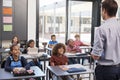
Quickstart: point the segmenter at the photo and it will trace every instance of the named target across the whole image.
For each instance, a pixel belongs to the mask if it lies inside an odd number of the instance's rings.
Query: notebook
[[[30,55],[38,54],[38,48],[28,48],[28,52],[26,52]]]
[[[74,68],[70,68],[66,71],[70,73],[79,72],[83,72],[87,70],[81,67],[79,68],[72,67]]]

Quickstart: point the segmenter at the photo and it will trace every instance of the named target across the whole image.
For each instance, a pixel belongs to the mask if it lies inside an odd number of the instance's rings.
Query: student
[[[56,41],[56,36],[55,35],[51,35],[51,39],[48,44],[49,49],[50,48],[53,48],[55,44],[59,43]]]
[[[81,41],[80,40],[80,36],[81,35],[77,34],[73,37],[75,37],[74,45],[79,47],[82,46],[89,46],[89,44],[86,44]],[[82,64],[84,64],[84,60],[87,59],[88,59],[90,63],[90,59],[87,57],[88,58],[85,57],[83,58],[82,59]],[[80,59],[78,62],[80,63]]]
[[[40,63],[40,59],[39,61],[36,57],[36,59],[32,59],[34,60],[29,62],[30,66],[37,66],[42,69],[42,65]],[[33,41],[32,39],[28,41],[27,48],[27,53],[29,49],[30,48],[36,48],[35,45],[34,39]]]
[[[74,54],[78,52],[81,52],[81,48],[80,50],[79,46],[74,45],[74,43],[73,39],[69,39],[67,42],[67,49],[66,47],[67,52]],[[71,64],[76,64],[78,62],[80,61],[75,60],[77,59],[71,58],[69,60],[70,65]],[[78,60],[80,60],[79,58]]]
[[[35,45],[35,41],[32,39],[31,38],[28,42],[27,46],[27,50],[29,50],[29,48],[36,48]]]
[[[14,35],[10,44],[11,47],[13,45],[16,44],[19,46],[20,46],[20,41],[18,36],[16,34],[15,37]]]
[[[20,48],[20,41],[17,35],[16,35],[12,37],[12,41],[10,43],[8,48],[7,46],[8,50],[9,52],[9,48],[13,45],[18,45]],[[4,63],[0,66],[3,68],[4,68],[6,60],[6,59],[9,55],[10,53],[4,56],[3,57],[4,61],[1,63]],[[21,51],[20,54],[22,54]]]
[[[89,45],[84,43],[81,41],[80,40],[80,36],[81,35],[77,34],[73,37],[75,37],[74,45],[77,46],[89,46]]]
[[[14,72],[18,70],[18,68],[22,68],[23,70],[26,69],[27,70],[31,67],[27,65],[27,63],[26,59],[22,56],[20,56],[20,49],[18,45],[17,44],[13,44],[10,48],[10,54],[11,54],[7,59],[5,63],[5,70],[10,72],[13,71],[14,71]]]
[[[32,39],[30,40],[29,40],[24,51],[24,53],[27,53],[30,47],[31,48],[36,48],[35,45],[35,43],[33,39]]]
[[[102,13],[102,17],[104,21],[105,19],[105,22],[97,29],[94,39],[94,43],[93,50],[92,50],[91,54],[93,58],[93,59],[97,60],[97,65],[95,69],[95,75],[96,79],[94,80],[120,80],[120,22],[117,20],[116,15],[118,9],[118,5],[116,1],[117,0],[104,0],[102,3],[101,7]]]
[[[52,51],[52,55],[50,59],[50,65],[53,66],[66,65],[68,64],[68,59],[65,55],[64,57],[65,50],[66,52],[65,45],[61,43],[57,43],[59,44],[56,44]],[[65,76],[63,77],[59,77],[59,80],[74,80],[69,76]],[[54,78],[52,79],[56,80],[56,77],[53,75]],[[61,72],[61,74],[62,74],[62,73]]]

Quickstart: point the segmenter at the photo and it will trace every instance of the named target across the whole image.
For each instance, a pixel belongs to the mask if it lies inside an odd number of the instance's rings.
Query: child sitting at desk
[[[69,39],[67,42],[67,48],[66,49],[68,53],[70,53],[74,54],[78,52],[81,52],[81,50],[78,46],[74,45],[74,43],[73,39]],[[75,63],[79,62],[80,59],[79,58],[77,62],[76,59],[72,58],[69,59],[69,64],[77,64]]]
[[[10,46],[15,45],[15,44],[19,46],[20,48],[20,41],[18,36],[16,34],[15,37],[14,35],[10,44]]]
[[[57,44],[53,47],[52,54],[50,61],[50,65],[53,66],[67,65],[68,63],[68,59],[65,55],[64,57],[65,50],[66,52],[65,45],[61,43],[59,43]],[[59,80],[74,80],[69,76],[63,76],[65,77],[60,77]],[[56,77],[53,75],[54,78],[52,79],[56,80]],[[62,74],[62,73],[61,72],[61,74]]]
[[[73,37],[75,37],[74,45],[77,46],[89,46],[89,45],[84,43],[81,41],[80,40],[80,36],[81,35],[77,34]]]
[[[22,68],[23,70],[28,69],[31,67],[27,65],[27,61],[26,60],[23,56],[19,56],[20,54],[20,49],[18,45],[16,44],[15,44],[11,46],[10,49],[10,55],[7,59],[5,65],[5,70],[11,72],[11,71],[15,72],[19,69],[17,68]]]
[[[55,44],[59,43],[56,41],[56,36],[55,35],[51,35],[51,39],[48,44],[49,49],[50,48],[53,48]]]
[[[40,63],[40,59],[39,61],[36,57],[36,59],[32,59],[34,60],[29,62],[30,66],[37,66],[42,69],[42,65]],[[33,41],[32,39],[28,41],[27,50],[28,52],[29,48],[35,48],[35,44],[34,39]]]
[[[74,45],[79,47],[82,46],[90,46],[90,44],[86,44],[81,41],[80,40],[80,36],[81,35],[77,34],[73,37],[75,37]],[[82,58],[82,64],[84,64],[84,59],[88,59],[90,63],[90,59],[87,58],[89,57],[86,58]],[[80,63],[80,59],[78,62]],[[88,53],[89,53],[89,52],[88,51]]]

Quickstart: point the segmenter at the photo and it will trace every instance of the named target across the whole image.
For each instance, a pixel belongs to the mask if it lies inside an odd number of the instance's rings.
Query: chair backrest
[[[6,60],[4,60],[3,62],[2,60],[1,67],[2,68],[6,67],[5,66],[5,64]]]
[[[27,44],[27,41],[25,40],[21,40],[20,43],[20,48],[26,48]]]

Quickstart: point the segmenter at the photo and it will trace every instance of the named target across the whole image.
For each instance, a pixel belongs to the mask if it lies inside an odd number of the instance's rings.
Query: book
[[[87,70],[81,67],[79,68],[72,67],[74,68],[70,68],[66,71],[69,73],[79,72],[83,72]]]
[[[35,75],[34,71],[32,70],[24,70],[26,71],[21,71],[18,73],[13,72],[13,76],[15,77],[20,76],[24,76]]]

